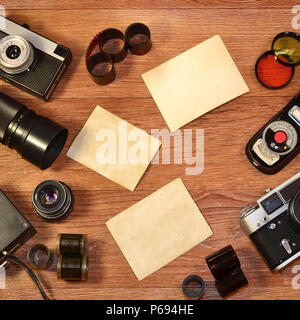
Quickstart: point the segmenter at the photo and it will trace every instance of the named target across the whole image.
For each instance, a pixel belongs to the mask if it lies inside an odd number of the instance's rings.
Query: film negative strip
[[[215,279],[215,284],[218,291],[221,296],[225,297],[248,284],[248,281],[241,268],[240,262],[237,256],[235,251],[231,245],[228,246],[206,257],[205,259],[210,270]]]
[[[116,76],[115,63],[120,62],[126,58],[129,49],[133,55],[144,55],[152,48],[151,34],[149,28],[145,25],[141,23],[132,23],[126,30],[125,36],[120,30],[113,28],[106,29],[98,33],[91,41],[86,51],[85,60],[86,68],[95,82],[101,85],[107,85],[113,82]],[[120,45],[116,50],[107,49],[106,44],[111,40],[117,40]]]
[[[138,55],[142,55],[146,54],[150,50],[152,46],[151,35],[150,31],[148,27],[142,23],[134,23],[127,27],[125,34],[125,36],[128,47],[132,54]]]

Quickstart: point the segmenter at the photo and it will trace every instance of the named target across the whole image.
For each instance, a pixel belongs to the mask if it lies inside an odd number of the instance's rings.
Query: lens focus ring
[[[17,35],[10,35],[1,39],[0,44],[0,68],[5,72],[12,75],[16,75],[25,71],[31,66],[34,60],[34,50],[32,46],[28,41],[21,37]]]

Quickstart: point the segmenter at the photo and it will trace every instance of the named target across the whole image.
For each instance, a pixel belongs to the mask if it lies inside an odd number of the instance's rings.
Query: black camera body
[[[29,222],[20,212],[0,189],[0,267],[6,263],[6,256],[2,253],[5,251],[9,253],[13,253],[15,251],[20,247],[36,233],[35,229],[33,227]]]
[[[266,194],[257,201],[257,204],[244,208],[241,213],[241,226],[249,237],[272,271],[278,271],[293,261],[300,256],[300,172],[295,175],[274,189],[270,188],[266,190]]]
[[[22,26],[4,17],[0,16],[0,77],[7,82],[45,100],[49,100],[50,97],[71,60],[72,56],[70,49],[46,38],[32,31],[26,26]]]
[[[267,174],[275,174],[288,164],[300,151],[300,94],[298,94],[287,105],[255,134],[248,143],[246,147],[246,154],[251,163],[259,170]]]

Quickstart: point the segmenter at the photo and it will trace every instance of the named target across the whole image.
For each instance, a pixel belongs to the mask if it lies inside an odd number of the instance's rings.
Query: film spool
[[[70,280],[77,281],[75,280],[86,281],[88,278],[88,266],[89,264],[88,257],[84,255],[85,256],[77,255],[64,255],[62,256],[58,256],[57,267],[57,273],[58,279],[66,280]]]
[[[75,255],[86,255],[88,250],[87,239],[87,235],[85,234],[58,234],[57,237],[57,242],[56,246],[57,254],[60,255],[70,254]]]
[[[30,266],[35,269],[47,269],[49,266],[52,260],[51,251],[45,245],[38,243],[33,246],[28,250],[27,255],[27,260]]]
[[[98,84],[103,85],[107,85],[113,82],[116,76],[116,73],[113,60],[112,60],[111,56],[103,52],[96,52],[88,58],[87,63],[87,68],[94,81]]]
[[[134,54],[137,55],[143,55],[147,53],[151,48],[152,47],[151,34],[149,29],[145,24],[141,23],[133,23],[127,27],[125,34],[126,41],[128,45],[129,50]]]
[[[106,29],[101,32],[98,38],[98,42],[100,51],[105,53],[111,56],[113,61],[116,63],[120,62],[126,58],[128,50],[125,36],[124,35],[120,30],[112,28],[108,28],[110,29]],[[105,49],[105,45],[109,40],[113,40],[111,39],[117,39],[122,40],[123,44],[121,48],[118,52],[107,51],[106,47]]]
[[[188,299],[197,300],[201,298],[204,294],[205,290],[205,283],[203,279],[199,276],[195,275],[190,275],[183,280],[182,286],[182,290],[184,294]]]

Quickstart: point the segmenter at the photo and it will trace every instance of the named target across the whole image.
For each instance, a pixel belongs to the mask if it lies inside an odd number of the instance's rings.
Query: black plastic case
[[[12,203],[0,189],[0,266],[5,260],[5,256],[1,253],[5,251],[12,253],[20,247],[36,233],[35,229],[29,222]]]

